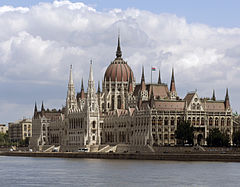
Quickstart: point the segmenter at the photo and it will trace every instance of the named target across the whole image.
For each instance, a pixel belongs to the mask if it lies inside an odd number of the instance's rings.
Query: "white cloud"
[[[240,110],[237,94],[239,92],[240,70],[239,62],[240,56],[240,28],[216,28],[197,23],[189,24],[186,19],[172,14],[154,14],[150,12],[131,8],[126,10],[116,9],[101,12],[80,2],[74,3],[67,1],[55,1],[51,3],[41,3],[29,8],[4,6],[0,8],[0,25],[1,29],[0,36],[0,88],[7,87],[6,91],[16,92],[14,101],[18,108],[7,107],[7,111],[13,115],[6,117],[1,111],[0,116],[1,121],[18,119],[27,113],[14,111],[20,107],[24,106],[27,112],[33,109],[26,109],[27,106],[31,106],[28,100],[27,94],[35,94],[37,98],[45,98],[50,103],[59,102],[58,106],[64,104],[64,94],[66,93],[69,65],[73,63],[75,83],[78,91],[80,84],[80,79],[84,76],[85,88],[87,82],[90,58],[94,61],[94,74],[96,82],[103,79],[103,74],[106,68],[115,57],[116,43],[118,30],[120,28],[123,56],[134,71],[136,80],[140,79],[142,65],[145,65],[146,80],[150,81],[150,65],[161,67],[162,80],[168,83],[170,82],[171,67],[175,67],[177,89],[182,97],[189,91],[197,88],[200,96],[210,96],[212,89],[216,89],[217,98],[224,99],[225,88],[229,87],[231,102],[234,110]],[[47,89],[45,90],[44,85],[59,85],[64,93],[49,93]],[[0,112],[11,97],[6,97],[7,93],[2,89],[0,96],[4,96],[5,101],[0,101]],[[38,86],[45,91],[39,93],[31,88],[32,83]],[[29,85],[29,93],[22,90],[14,90],[15,87],[25,87]],[[153,80],[157,80],[157,74],[154,74]],[[26,101],[27,105],[22,105]]]

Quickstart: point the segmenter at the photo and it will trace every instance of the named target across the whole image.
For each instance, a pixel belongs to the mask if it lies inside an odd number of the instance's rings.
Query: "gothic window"
[[[201,121],[201,125],[204,125],[204,118],[202,116]]]
[[[180,125],[180,117],[178,117],[177,120],[177,125]]]
[[[174,118],[171,118],[171,125],[174,126],[174,120],[175,122]]]
[[[166,117],[164,121],[164,125],[168,125],[168,118]]]
[[[221,126],[224,126],[224,118],[221,118]]]
[[[231,119],[229,117],[227,120],[227,126],[230,126],[231,123]]]
[[[96,121],[93,121],[92,124],[92,128],[96,128]]]
[[[120,109],[121,109],[121,98],[120,94],[117,98],[117,108]]]
[[[218,126],[218,118],[216,118],[215,121],[215,126]]]
[[[193,117],[192,120],[192,125],[195,125],[195,117]]]
[[[92,140],[94,141],[95,140],[95,136],[92,136]]]
[[[209,126],[212,126],[213,124],[213,120],[210,116],[209,121]]]
[[[192,108],[194,111],[196,108],[196,107],[195,103],[193,103]]]
[[[198,102],[197,106],[197,110],[200,110],[200,104]]]
[[[114,96],[112,96],[112,101],[111,106],[112,104],[112,110],[114,110]]]
[[[201,118],[197,117],[196,125],[199,125],[200,123],[200,119]]]

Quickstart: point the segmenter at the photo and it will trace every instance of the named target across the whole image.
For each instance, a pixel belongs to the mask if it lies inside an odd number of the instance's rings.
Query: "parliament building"
[[[160,70],[157,83],[145,83],[144,67],[142,68],[141,83],[136,83],[132,69],[122,57],[122,53],[120,45],[120,39],[118,38],[116,57],[110,64],[105,72],[101,90],[99,81],[97,91],[95,87],[93,64],[90,62],[90,68],[87,89],[84,89],[83,80],[82,80],[80,92],[76,93],[72,73],[72,65],[70,71],[66,101],[65,106],[59,110],[53,110],[45,109],[43,103],[40,112],[35,104],[34,114],[32,122],[32,137],[29,145],[36,150],[41,150],[45,147],[50,146],[59,146],[62,151],[75,151],[83,147],[101,147],[120,144],[138,146],[174,146],[177,142],[174,134],[177,127],[181,120],[188,120],[194,128],[194,144],[205,145],[210,129],[217,128],[222,132],[229,134],[231,140],[233,129],[233,118],[227,88],[225,99],[220,101],[216,99],[214,90],[211,98],[200,98],[196,92],[187,93],[184,98],[180,98],[177,93],[175,82],[174,69],[172,69],[170,87],[161,81]]]

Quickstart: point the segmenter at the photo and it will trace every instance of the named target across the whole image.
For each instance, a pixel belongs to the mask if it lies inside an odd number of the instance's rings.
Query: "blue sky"
[[[168,13],[175,14],[178,16],[186,18],[188,22],[192,23],[193,22],[204,23],[212,26],[225,27],[238,27],[240,24],[240,13],[239,9],[240,5],[240,0],[83,0],[81,1],[73,0],[70,2],[82,2],[95,8],[100,11],[109,10],[115,8],[127,9],[128,8],[135,8],[143,10],[147,10],[157,14],[162,13]],[[32,6],[37,4],[40,2],[53,2],[49,0],[0,0],[0,6],[6,5],[19,6]]]
[[[0,123],[6,123],[26,117],[32,117],[35,100],[40,105],[43,99],[46,108],[60,108],[65,105],[69,68],[71,63],[73,67],[73,74],[76,90],[80,91],[80,82],[83,77],[86,90],[89,67],[89,60],[93,59],[94,82],[102,81],[105,70],[115,57],[118,29],[120,29],[121,37],[121,46],[124,58],[133,70],[136,81],[139,82],[141,75],[141,68],[144,64],[146,81],[150,83],[150,67],[154,66],[161,69],[162,81],[169,85],[171,74],[171,68],[175,67],[175,78],[178,95],[183,99],[187,92],[197,90],[200,97],[211,97],[213,88],[215,89],[217,99],[224,100],[226,88],[229,88],[230,101],[233,111],[240,111],[240,102],[239,98],[240,88],[240,10],[240,1],[234,0],[223,1],[219,0],[201,0],[197,1],[191,0],[117,0],[84,0],[80,3],[74,0],[70,1],[49,1],[43,0],[39,1],[23,0],[0,0],[0,7]],[[157,81],[157,72],[153,76],[153,81]]]

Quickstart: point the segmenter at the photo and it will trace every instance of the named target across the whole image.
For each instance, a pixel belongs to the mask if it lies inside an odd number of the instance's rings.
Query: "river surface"
[[[240,163],[224,162],[185,162],[163,161],[122,160],[83,159],[50,158],[13,157],[0,156],[0,187],[25,186],[69,186],[121,186],[127,187],[128,186],[180,186],[212,186],[216,187],[221,186],[240,186]]]

